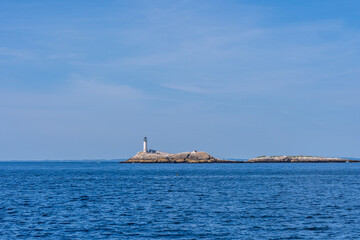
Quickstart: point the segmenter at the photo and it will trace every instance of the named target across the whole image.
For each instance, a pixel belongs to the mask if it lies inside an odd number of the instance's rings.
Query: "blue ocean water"
[[[360,164],[352,163],[327,163],[259,164],[130,164],[78,162],[1,162],[0,167],[0,239],[30,239],[34,238],[57,239],[252,239],[360,239]]]

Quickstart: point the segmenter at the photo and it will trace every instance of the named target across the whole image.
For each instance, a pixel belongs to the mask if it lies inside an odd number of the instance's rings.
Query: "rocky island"
[[[216,158],[205,152],[198,152],[195,150],[191,152],[185,152],[173,154],[171,153],[156,151],[158,150],[148,149],[147,143],[148,144],[147,136],[143,141],[143,151],[137,153],[136,155],[121,163],[233,163],[239,161],[231,161],[223,160]]]
[[[252,163],[317,163],[342,162],[359,162],[359,161],[343,159],[341,158],[328,158],[324,157],[304,156],[272,156],[270,157],[266,156],[262,156],[260,157],[254,158],[247,161],[247,162]]]
[[[184,152],[175,154],[157,151],[158,150],[148,149],[147,144],[147,138],[145,137],[143,141],[143,151],[139,152],[135,155],[127,160],[119,163],[331,163],[354,162],[360,162],[356,160],[350,160],[339,158],[316,157],[312,156],[262,156],[255,158],[250,159],[246,161],[236,161],[224,160],[216,158],[205,152],[199,152],[195,150],[191,152]]]
[[[205,152],[200,152],[195,151],[191,152],[184,152],[175,154],[160,152],[151,153],[143,152],[139,152],[134,156],[124,162],[125,163],[233,163],[239,161],[230,161],[218,159]]]

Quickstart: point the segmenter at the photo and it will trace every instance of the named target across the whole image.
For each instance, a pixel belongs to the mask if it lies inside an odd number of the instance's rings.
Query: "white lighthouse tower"
[[[145,135],[143,142],[143,152],[147,153],[148,152],[147,143],[147,138]]]

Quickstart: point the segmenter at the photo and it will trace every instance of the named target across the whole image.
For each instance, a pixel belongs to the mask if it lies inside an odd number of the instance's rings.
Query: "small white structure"
[[[147,153],[148,152],[147,143],[147,138],[145,135],[143,142],[143,152]]]

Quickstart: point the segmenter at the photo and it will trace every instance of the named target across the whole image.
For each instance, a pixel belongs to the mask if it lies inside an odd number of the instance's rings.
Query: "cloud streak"
[[[11,59],[16,59],[23,60],[34,59],[36,58],[35,54],[30,51],[26,50],[12,49],[4,47],[0,47],[0,58]]]

